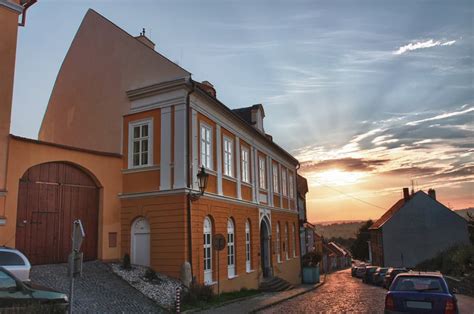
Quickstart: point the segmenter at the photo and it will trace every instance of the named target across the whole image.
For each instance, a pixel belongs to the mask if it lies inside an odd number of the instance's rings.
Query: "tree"
[[[474,246],[474,214],[468,211],[467,210],[468,222],[468,232],[469,230],[471,244],[473,244]]]
[[[359,228],[356,239],[355,240],[350,249],[352,253],[353,257],[353,258],[363,260],[368,260],[369,256],[368,243],[366,242],[370,240],[370,238],[369,227],[373,224],[373,220],[368,220]]]

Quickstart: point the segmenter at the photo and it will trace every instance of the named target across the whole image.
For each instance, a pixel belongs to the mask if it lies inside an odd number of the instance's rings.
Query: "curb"
[[[229,305],[230,304],[251,299],[262,295],[263,294],[262,292],[254,295],[244,297],[236,299],[229,300],[214,306],[207,308],[204,309],[200,308],[195,308],[187,310],[181,313],[185,314],[190,313],[197,313],[205,311],[212,310]]]
[[[317,289],[321,286],[325,284],[326,280],[324,280],[324,281],[307,290],[303,291],[300,292],[294,295],[288,297],[263,306],[253,310],[248,313],[256,313],[263,310],[274,306],[302,295],[309,292],[313,291]]]

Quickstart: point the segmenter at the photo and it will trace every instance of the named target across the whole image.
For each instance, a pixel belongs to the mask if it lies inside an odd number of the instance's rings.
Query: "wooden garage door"
[[[85,230],[86,236],[81,248],[87,261],[97,259],[98,226],[99,189],[91,177],[85,172],[79,168],[66,163],[47,163],[31,167],[20,180],[19,185],[16,237],[16,247],[26,255],[32,264],[41,264],[66,262],[71,249],[71,236],[72,222],[76,219],[81,219]]]

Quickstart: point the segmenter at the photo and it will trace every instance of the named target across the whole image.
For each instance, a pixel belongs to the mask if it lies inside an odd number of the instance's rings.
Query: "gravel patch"
[[[112,271],[149,298],[166,308],[172,310],[175,305],[176,287],[184,288],[179,280],[178,280],[156,272],[156,279],[148,280],[145,276],[148,267],[136,265],[133,265],[131,270],[127,270],[123,269],[121,264],[115,263],[111,264]]]

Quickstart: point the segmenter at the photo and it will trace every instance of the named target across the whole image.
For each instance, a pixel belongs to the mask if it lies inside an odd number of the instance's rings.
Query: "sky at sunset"
[[[413,179],[416,189],[436,188],[438,200],[455,210],[474,206],[474,61],[474,1],[323,1],[213,1],[55,1],[41,0],[28,11],[26,27],[19,30],[12,125],[12,134],[36,138],[55,78],[69,46],[88,8],[92,8],[135,36],[145,27],[147,36],[156,43],[157,50],[192,73],[195,80],[208,80],[216,87],[217,97],[232,109],[262,102],[266,114],[264,126],[278,144],[296,156],[301,164],[300,173],[308,178],[310,191],[307,197],[309,221],[376,219],[402,196],[402,188],[410,186]]]

